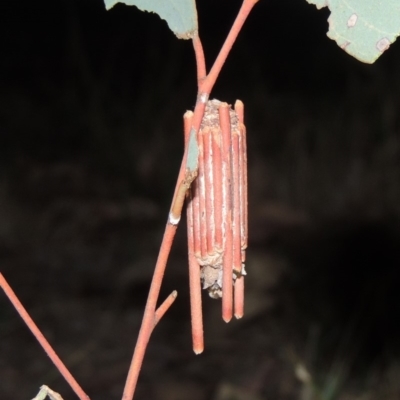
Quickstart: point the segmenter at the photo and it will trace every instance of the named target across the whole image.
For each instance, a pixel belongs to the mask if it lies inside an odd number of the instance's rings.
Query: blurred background
[[[397,42],[373,65],[365,65],[352,58],[326,37],[328,11],[319,10],[302,0],[261,0],[256,6],[229,57],[211,97],[232,103],[237,99],[244,101],[248,135],[250,234],[245,318],[225,325],[220,316],[220,303],[204,294],[205,353],[196,357],[191,350],[185,220],[181,223],[165,277],[161,299],[176,289],[180,296],[153,333],[145,359],[135,399],[174,400],[335,400],[400,399],[399,317],[400,203],[400,48]],[[120,4],[107,13],[101,0],[68,0],[34,2],[22,0],[0,3],[0,269],[55,349],[93,400],[120,399],[139,326],[183,151],[182,114],[195,106],[196,74],[191,42],[177,40],[162,19]],[[31,399],[44,383],[67,399],[75,398],[3,294],[0,301],[0,400]],[[210,68],[240,6],[240,1],[198,0],[200,34]]]

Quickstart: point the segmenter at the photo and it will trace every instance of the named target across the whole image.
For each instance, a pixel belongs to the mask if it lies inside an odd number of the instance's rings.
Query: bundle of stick
[[[247,170],[246,131],[243,120],[244,105],[240,100],[236,101],[234,110],[228,104],[215,100],[208,101],[197,138],[199,152],[198,167],[198,174],[187,193],[187,214],[191,303],[193,346],[196,353],[203,352],[203,329],[201,303],[201,283],[212,298],[222,298],[222,317],[225,322],[229,322],[234,314],[237,319],[243,317],[244,301],[245,252],[248,240],[247,205]]]

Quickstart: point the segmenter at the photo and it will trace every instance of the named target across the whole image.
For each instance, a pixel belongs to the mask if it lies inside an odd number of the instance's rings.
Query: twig
[[[177,229],[177,225],[173,225],[168,222],[166,228],[154,272],[145,309],[142,322],[128,374],[122,398],[124,400],[131,400],[134,394],[139,374],[147,345],[156,322],[155,311],[157,301],[167,261],[174,237]]]
[[[167,261],[180,218],[183,205],[183,192],[188,189],[195,176],[187,176],[186,163],[188,152],[188,138],[185,134],[185,151],[178,177],[170,213],[161,245],[150,288],[142,322],[123,393],[122,400],[132,400],[147,345],[155,325],[155,311],[161,285]],[[206,72],[204,56],[200,39],[197,33],[194,35],[193,42],[196,57],[198,86],[198,94],[193,116],[190,134],[197,136],[208,99],[210,93],[233,44],[247,17],[253,7],[258,0],[244,0],[243,4],[223,46],[211,70],[209,75],[205,76]],[[202,328],[200,334],[199,323],[197,331],[199,342],[197,351],[202,350]],[[198,320],[198,316],[192,314],[192,320]]]
[[[219,117],[222,136],[222,163],[226,166],[223,170],[223,193],[224,197],[223,201],[227,208],[225,218],[226,218],[225,239],[225,254],[223,260],[222,305],[222,317],[224,321],[228,323],[232,319],[233,311],[233,289],[232,285],[233,279],[233,271],[232,267],[233,263],[233,243],[232,220],[232,210],[231,175],[231,170],[230,166],[232,161],[231,158],[231,127],[229,109],[229,105],[226,103],[221,103],[219,110]]]
[[[52,361],[72,389],[81,400],[89,400],[89,398],[77,382],[64,364],[46,339],[21,303],[12,289],[7,282],[3,275],[0,272],[0,285],[11,302],[19,314]]]
[[[165,300],[158,308],[155,312],[155,316],[154,325],[156,325],[168,310],[177,297],[178,293],[175,289]]]
[[[234,43],[242,27],[250,12],[258,0],[244,0],[238,14],[226,39],[207,77],[202,84],[200,89],[201,93],[210,93],[214,85]]]
[[[193,45],[195,53],[197,70],[197,79],[198,85],[199,87],[206,77],[206,69],[205,58],[203,49],[202,44],[197,31],[196,31],[193,38]]]

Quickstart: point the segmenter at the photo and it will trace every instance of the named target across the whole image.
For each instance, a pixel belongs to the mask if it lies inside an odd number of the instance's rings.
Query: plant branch
[[[154,326],[157,324],[168,310],[173,303],[177,297],[178,293],[175,289],[164,301],[158,308],[155,312]]]
[[[193,45],[196,59],[197,75],[198,88],[200,88],[201,83],[203,82],[206,77],[206,69],[205,58],[202,44],[198,34],[198,31],[196,31],[192,40],[193,40]]]
[[[196,33],[193,38],[193,44],[196,56],[196,60],[199,85],[198,91],[198,95],[195,108],[193,113],[192,128],[197,136],[204,113],[206,104],[210,93],[217,79],[230,51],[240,31],[250,12],[258,0],[243,0],[242,5],[227,37],[209,73],[201,83],[199,77],[201,77],[205,71],[205,61],[201,42],[197,32]]]
[[[2,274],[0,272],[0,285],[11,302],[19,314],[47,354],[58,370],[79,398],[81,400],[89,400],[89,398],[77,382],[46,339],[28,313]]]
[[[177,296],[176,290],[170,295],[171,299],[165,301],[156,312],[156,306],[167,261],[172,245],[179,221],[182,210],[183,204],[181,197],[182,186],[184,185],[186,169],[188,134],[189,130],[186,127],[184,131],[185,143],[185,150],[180,169],[176,185],[170,213],[168,219],[155,268],[146,304],[142,322],[135,348],[124,389],[122,400],[132,400],[135,391],[146,348],[152,332],[156,324],[164,314]],[[191,120],[193,112],[186,112],[184,116],[185,125],[187,125],[187,121]],[[166,301],[169,307],[163,307]]]
[[[155,268],[152,280],[141,326],[135,348],[128,374],[122,398],[124,400],[131,400],[134,394],[139,374],[145,353],[146,348],[152,332],[154,328],[156,319],[155,314],[156,305],[158,298],[169,254],[177,228],[177,225],[173,225],[168,222],[166,227],[159,254]]]
[[[209,73],[201,86],[200,92],[209,94],[211,91],[227,58],[232,47],[250,12],[258,0],[244,0],[238,14],[226,39]]]

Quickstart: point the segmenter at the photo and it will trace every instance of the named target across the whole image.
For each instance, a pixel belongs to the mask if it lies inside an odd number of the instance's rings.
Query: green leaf
[[[133,5],[143,11],[153,12],[157,14],[163,19],[167,21],[169,27],[179,39],[192,39],[194,32],[198,30],[197,19],[197,13],[195,0],[104,0],[107,11],[108,10],[118,3],[123,3],[127,5]]]
[[[188,152],[186,165],[186,169],[190,171],[190,172],[194,172],[197,171],[198,165],[199,150],[197,141],[196,136],[196,131],[192,128],[190,132],[188,147]]]
[[[385,50],[386,51],[400,33],[400,0],[306,0],[311,4],[315,4],[319,9],[326,6],[330,9],[331,13],[328,19],[329,25],[328,37],[336,41],[339,46],[352,56],[361,61],[367,63],[374,63]]]

